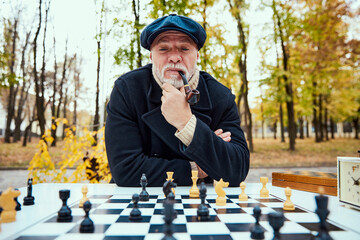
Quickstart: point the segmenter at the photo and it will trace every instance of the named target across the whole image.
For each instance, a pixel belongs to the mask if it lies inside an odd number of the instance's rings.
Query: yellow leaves
[[[95,133],[85,128],[82,132],[82,136],[75,136],[74,133],[76,129],[75,127],[65,128],[65,134],[63,152],[61,156],[61,161],[55,165],[48,150],[48,145],[54,140],[51,136],[51,129],[46,130],[42,140],[40,140],[38,146],[38,151],[34,156],[29,165],[29,177],[33,178],[34,183],[43,182],[54,182],[63,183],[70,182],[75,183],[89,181],[92,183],[109,182],[111,178],[111,174],[109,169],[105,147],[104,134],[104,127]],[[67,125],[68,121],[65,119],[55,119],[56,126],[61,122]],[[68,168],[73,168],[72,173],[67,172]],[[98,136],[98,140],[96,144],[94,137],[96,135]]]

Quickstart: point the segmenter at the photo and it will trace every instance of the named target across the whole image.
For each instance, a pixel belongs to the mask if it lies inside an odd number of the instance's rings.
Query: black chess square
[[[156,215],[164,215],[163,210],[164,209],[155,209],[153,214]],[[184,213],[183,209],[174,209],[177,213],[179,215],[183,215]]]
[[[232,232],[247,232],[251,231],[251,229],[254,225],[254,223],[226,223],[227,228]],[[265,228],[260,225],[260,226],[264,231],[265,233],[266,229]]]
[[[105,240],[144,240],[145,236],[106,236],[102,239]]]
[[[126,222],[130,223],[129,222],[133,223],[140,222],[145,223],[149,223],[151,218],[151,216],[141,216],[143,217],[139,220],[131,220],[130,221],[129,216],[121,216],[115,221],[118,222]]]
[[[164,224],[151,224],[150,226],[149,233],[163,233],[164,231]],[[172,224],[174,233],[175,232],[187,232],[186,224]]]
[[[157,199],[157,203],[164,203],[165,199]],[[182,200],[180,199],[176,199],[175,198],[174,203],[182,203]]]
[[[138,204],[138,208],[154,208],[155,206],[155,204],[153,203],[147,203],[139,202]],[[128,205],[127,208],[133,208],[134,206],[134,204],[132,203]]]
[[[92,212],[90,213],[92,214],[119,214],[124,210],[122,209],[96,209]]]
[[[265,205],[258,203],[237,203],[237,205],[238,205],[242,208],[248,207],[253,208],[256,206],[262,207],[266,207]]]
[[[94,227],[94,233],[104,233],[110,226],[110,224],[95,224]],[[70,233],[80,233],[79,229],[80,227],[80,225],[78,225],[76,226],[69,231],[67,232]]]
[[[214,203],[215,204],[216,203],[216,199],[207,199],[206,201],[209,203]],[[226,199],[226,203],[231,203],[233,202],[229,199]]]
[[[16,240],[53,240],[59,236],[22,236],[15,239]]]
[[[310,230],[311,231],[319,231],[320,226],[321,225],[317,222],[313,223],[297,223],[300,225]],[[344,230],[328,222],[326,222],[326,226],[328,231],[344,231]]]
[[[214,215],[210,215],[209,218],[209,220],[205,221],[200,221],[197,216],[186,216],[186,218],[187,222],[220,222],[220,218],[219,220],[218,216]]]
[[[183,204],[184,209],[191,208],[197,208],[202,204]],[[212,207],[208,204],[205,205],[209,208]]]
[[[191,235],[191,240],[233,240],[233,238],[229,235]]]
[[[215,212],[218,214],[224,214],[239,213],[246,213],[243,209],[239,208],[218,208],[220,209],[215,209]]]

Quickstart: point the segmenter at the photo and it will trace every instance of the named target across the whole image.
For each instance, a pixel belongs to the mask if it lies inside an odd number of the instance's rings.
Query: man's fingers
[[[223,130],[221,129],[217,129],[214,133],[218,136],[223,133]]]

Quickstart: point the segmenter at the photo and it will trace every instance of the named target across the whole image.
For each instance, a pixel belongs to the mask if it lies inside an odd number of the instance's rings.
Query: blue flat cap
[[[148,50],[150,50],[151,45],[154,40],[159,34],[163,32],[172,30],[181,32],[186,34],[196,43],[199,50],[202,48],[206,40],[207,35],[204,29],[200,24],[193,20],[187,17],[179,15],[174,14],[170,14],[170,15],[162,17],[157,19],[146,27],[142,32],[140,38],[141,42],[141,46]]]

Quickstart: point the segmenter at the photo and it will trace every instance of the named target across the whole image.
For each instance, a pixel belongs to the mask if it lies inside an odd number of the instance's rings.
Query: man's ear
[[[197,55],[197,60],[199,60],[199,57],[200,55],[198,50]]]
[[[150,52],[150,59],[152,63],[152,52]]]

